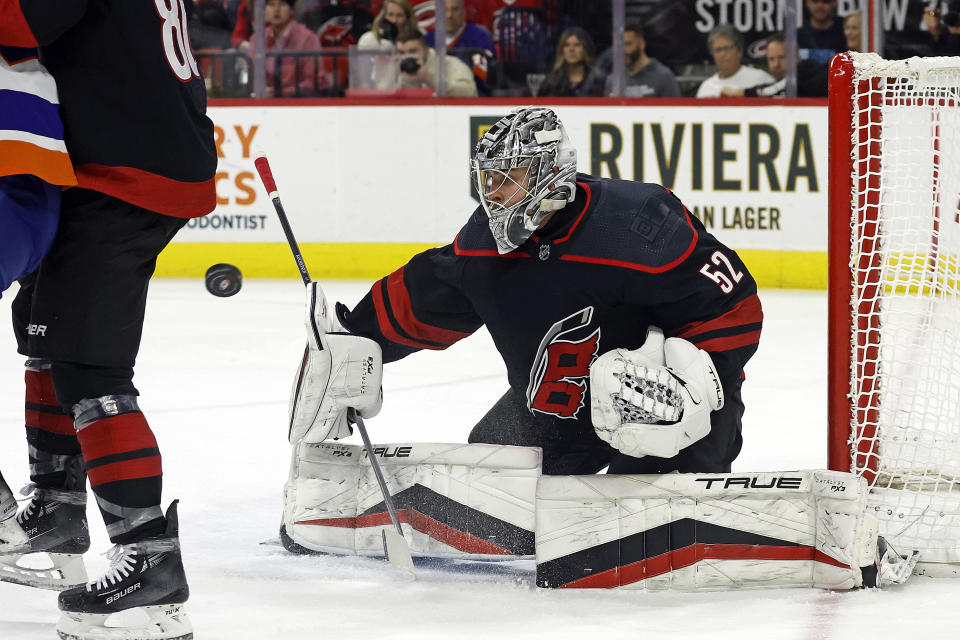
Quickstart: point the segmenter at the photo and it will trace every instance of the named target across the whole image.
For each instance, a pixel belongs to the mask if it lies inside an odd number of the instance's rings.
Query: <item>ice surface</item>
[[[551,638],[783,639],[954,638],[960,625],[960,581],[918,578],[898,589],[845,593],[804,590],[698,594],[536,589],[530,563],[512,563],[491,574],[458,565],[422,568],[416,582],[381,561],[371,559],[291,556],[277,546],[260,543],[276,536],[281,514],[280,493],[287,472],[286,411],[290,382],[302,350],[303,286],[297,281],[246,281],[237,297],[222,299],[207,294],[200,280],[158,280],[153,282],[135,383],[142,394],[141,405],[156,434],[163,454],[165,502],[180,498],[181,534],[191,593],[188,609],[199,640],[351,640],[363,638]],[[826,464],[826,297],[822,292],[761,291],[766,319],[761,348],[746,370],[744,446],[734,470],[776,470],[822,467]],[[481,332],[443,353],[423,352],[386,367],[384,412],[367,422],[373,440],[463,441],[472,425],[505,390],[505,371],[487,335]],[[22,362],[9,329],[0,332],[0,469],[14,488],[27,481],[23,420]],[[0,582],[0,640],[55,640],[56,594]],[[108,541],[92,499],[89,508],[93,546],[86,559],[92,577],[105,569]],[[333,282],[326,285],[329,299],[352,304],[364,294],[368,284]],[[12,290],[0,302],[0,316],[8,318]]]

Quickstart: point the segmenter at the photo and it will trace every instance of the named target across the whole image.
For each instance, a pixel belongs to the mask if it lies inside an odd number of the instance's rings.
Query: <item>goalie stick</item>
[[[414,570],[410,549],[404,538],[398,516],[364,423],[363,419],[358,412],[351,410],[350,415],[355,421],[366,449],[370,463],[375,475],[394,529],[385,528],[382,532],[384,551],[388,562],[413,574]],[[305,286],[312,282],[304,260],[284,210],[269,163],[265,155],[261,153],[255,160],[255,166],[262,182],[273,204],[288,243]]]

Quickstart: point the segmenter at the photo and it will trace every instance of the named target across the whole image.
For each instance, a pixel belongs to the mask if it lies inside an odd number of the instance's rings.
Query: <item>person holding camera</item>
[[[422,33],[415,29],[403,29],[397,39],[396,52],[400,72],[398,84],[398,88],[437,88],[437,58],[433,50],[428,47]],[[473,78],[473,71],[463,62],[454,56],[446,55],[445,83],[446,95],[452,97],[477,97],[478,93]]]
[[[415,27],[417,23],[412,7],[408,0],[386,0],[377,16],[373,20],[371,30],[361,35],[357,43],[358,49],[365,51],[393,52],[399,31],[408,26]]]
[[[369,73],[365,69],[360,72],[360,77],[370,77],[370,89],[395,90],[397,83],[397,70],[393,55],[399,30],[409,25],[415,27],[417,23],[412,7],[408,0],[386,0],[372,23],[371,30],[362,34],[357,43],[357,49],[370,54],[361,58],[364,65],[369,65]]]
[[[927,9],[923,15],[923,22],[930,34],[932,42],[930,46],[932,55],[941,56],[955,56],[960,55],[960,0],[950,0],[948,13],[941,15],[940,9]]]

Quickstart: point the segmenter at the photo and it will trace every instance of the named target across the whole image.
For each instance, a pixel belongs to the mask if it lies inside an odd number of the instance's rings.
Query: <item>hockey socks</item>
[[[16,503],[6,490],[0,500],[0,581],[58,590],[86,582],[86,574],[81,556],[90,545],[85,512],[86,506],[85,480],[80,453],[72,418],[59,405],[52,385],[49,362],[33,359],[27,361],[25,376],[25,422],[32,484],[23,491],[35,490],[26,505],[14,518]],[[46,553],[46,560],[24,557],[36,553]]]
[[[79,443],[75,431],[73,417],[61,408],[57,400],[52,381],[50,361],[31,359],[26,362],[25,381],[25,423],[28,446],[31,481],[39,487],[77,491],[84,491],[85,487]]]
[[[90,483],[103,516],[111,542],[118,544],[126,544],[163,532],[164,520],[160,506],[162,479],[161,457],[156,440],[137,404],[135,395],[111,395],[93,399],[83,399],[74,406],[75,425]]]

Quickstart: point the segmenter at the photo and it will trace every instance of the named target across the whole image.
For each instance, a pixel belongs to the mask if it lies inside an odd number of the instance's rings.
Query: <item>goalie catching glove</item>
[[[307,285],[306,316],[305,320],[308,342],[292,388],[288,439],[293,444],[306,438],[312,442],[347,437],[351,432],[348,410],[354,408],[363,418],[371,418],[379,413],[382,403],[382,356],[380,347],[375,341],[345,332],[337,322],[318,283],[312,282]]]
[[[665,340],[661,329],[650,326],[644,344],[637,350],[614,349],[600,356],[590,367],[591,402],[591,417],[597,435],[624,454],[635,457],[649,455],[665,458],[674,457],[681,450],[706,436],[710,431],[710,412],[723,408],[724,398],[721,382],[709,355],[684,339],[672,338]]]

